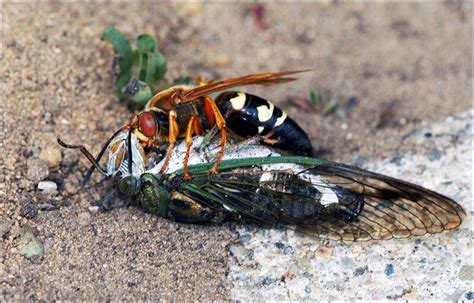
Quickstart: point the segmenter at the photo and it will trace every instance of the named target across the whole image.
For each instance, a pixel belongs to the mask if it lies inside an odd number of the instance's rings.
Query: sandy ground
[[[96,153],[107,137],[132,115],[114,97],[111,70],[112,48],[98,38],[106,26],[114,25],[131,37],[146,32],[157,36],[161,50],[168,59],[171,77],[183,72],[203,75],[208,78],[224,78],[256,72],[313,68],[297,82],[274,88],[252,88],[248,90],[270,99],[283,108],[306,129],[321,157],[346,162],[363,162],[375,157],[394,157],[416,148],[409,139],[399,140],[420,126],[472,108],[471,75],[472,8],[470,4],[273,4],[265,4],[264,29],[255,20],[251,4],[162,4],[158,5],[116,4],[35,4],[2,2],[2,85],[3,141],[1,147],[3,188],[0,209],[0,299],[102,299],[155,299],[171,297],[217,299],[230,299],[232,284],[227,277],[229,256],[228,247],[238,239],[232,224],[221,226],[185,226],[147,215],[136,209],[124,208],[102,213],[90,208],[106,194],[107,188],[96,175],[89,187],[78,193],[78,182],[88,165],[77,152],[60,150],[54,141],[59,134],[68,142],[82,142]],[[327,116],[307,113],[285,101],[292,96],[306,97],[311,89],[324,90],[341,97],[338,112]],[[44,245],[44,256],[38,260],[22,257],[18,238],[29,231]],[[34,190],[40,180],[52,180],[58,184],[59,196],[46,197]],[[61,204],[59,209],[47,212],[37,209]],[[353,107],[346,100],[354,96],[358,100]]]

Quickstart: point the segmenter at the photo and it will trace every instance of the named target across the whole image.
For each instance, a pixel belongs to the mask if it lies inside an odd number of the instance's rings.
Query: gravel
[[[47,166],[44,161],[43,161],[39,159],[28,159],[27,162],[27,178],[35,183],[38,183],[43,180],[49,175],[49,171]]]
[[[40,159],[45,162],[48,167],[50,168],[59,167],[60,164],[62,160],[62,156],[61,153],[59,146],[49,146],[43,149],[42,149],[39,155],[39,159]]]
[[[44,255],[44,249],[43,244],[30,230],[25,230],[16,241],[16,244],[19,250],[20,255],[24,256],[26,258],[35,263],[40,263]]]

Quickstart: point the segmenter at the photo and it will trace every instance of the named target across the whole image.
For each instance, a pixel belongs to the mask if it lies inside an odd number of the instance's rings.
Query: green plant
[[[119,99],[127,102],[132,109],[139,110],[143,108],[148,100],[152,97],[154,93],[165,87],[163,80],[167,70],[167,62],[165,58],[157,49],[157,44],[156,39],[147,34],[142,34],[138,36],[135,43],[136,49],[133,50],[128,38],[114,27],[107,27],[102,35],[102,39],[112,43],[116,55],[114,63],[119,68],[115,82],[115,92]]]
[[[329,92],[325,91],[321,92],[316,92],[312,90],[310,92],[310,96],[309,100],[313,108],[319,113],[324,114],[322,115],[327,115],[334,111],[337,107],[340,101],[340,98],[336,96],[330,96]]]

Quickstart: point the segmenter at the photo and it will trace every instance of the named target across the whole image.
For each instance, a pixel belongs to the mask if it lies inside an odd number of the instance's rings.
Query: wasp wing
[[[185,194],[204,203],[213,208],[220,207],[240,218],[253,220],[270,224],[283,224],[297,230],[302,233],[323,239],[353,241],[373,240],[419,236],[428,233],[437,233],[458,227],[466,214],[461,206],[451,199],[442,195],[414,184],[347,165],[325,162],[319,165],[308,165],[292,163],[230,168],[222,170],[214,176],[196,176],[194,181],[182,187]]]
[[[269,73],[253,74],[235,78],[209,83],[209,84],[197,87],[185,92],[184,95],[185,102],[190,102],[195,100],[200,97],[208,95],[214,92],[220,91],[234,87],[238,86],[249,85],[264,85],[279,84],[289,82],[297,79],[292,77],[286,77],[293,74],[300,73],[308,71],[309,70],[301,70],[299,71],[287,71],[275,73]]]

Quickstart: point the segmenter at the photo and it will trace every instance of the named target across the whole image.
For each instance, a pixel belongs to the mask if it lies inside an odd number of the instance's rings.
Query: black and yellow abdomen
[[[313,149],[310,141],[304,130],[292,119],[283,111],[271,102],[257,96],[241,92],[228,91],[221,94],[215,100],[220,110],[226,117],[226,126],[235,133],[240,136],[247,138],[259,135],[264,136],[272,132],[271,139],[276,139],[277,143],[271,145],[276,148],[298,156],[313,156]]]

